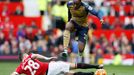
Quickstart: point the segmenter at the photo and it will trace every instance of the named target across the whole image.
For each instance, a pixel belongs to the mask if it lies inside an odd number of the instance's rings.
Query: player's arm
[[[10,75],[21,75],[16,72],[14,72]]]
[[[42,59],[50,61],[49,60],[57,59],[57,57],[48,57],[38,54],[32,54],[31,58],[34,59]]]
[[[96,16],[100,19],[100,22],[103,23],[103,17],[102,19],[103,15],[102,15],[98,12],[92,7],[87,4],[83,3],[84,7],[85,5],[86,11],[87,11]]]

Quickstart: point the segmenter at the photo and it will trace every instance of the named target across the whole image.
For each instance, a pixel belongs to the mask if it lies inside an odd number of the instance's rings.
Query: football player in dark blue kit
[[[103,23],[102,15],[101,15],[92,7],[86,3],[81,0],[72,0],[74,1],[70,1],[67,3],[68,11],[68,23],[66,24],[66,28],[65,28],[63,37],[64,51],[60,54],[64,57],[67,57],[68,55],[68,47],[70,39],[70,33],[74,31],[76,31],[76,32],[78,35],[78,41],[79,53],[81,54],[83,53],[86,42],[85,36],[86,38],[88,31],[88,25],[87,21],[88,17],[88,13],[90,13],[98,17],[99,18],[101,23]]]

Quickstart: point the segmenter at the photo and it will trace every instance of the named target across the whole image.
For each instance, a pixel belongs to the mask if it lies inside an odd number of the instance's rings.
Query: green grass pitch
[[[114,72],[115,74],[116,75],[134,75],[134,66],[114,66],[110,65],[112,66],[106,66],[104,67],[106,70],[108,74],[106,75],[113,75]],[[0,75],[10,75],[12,71],[14,71],[17,66],[18,64],[19,66],[19,62],[1,62],[0,60]],[[91,69],[83,70],[79,69],[75,71],[81,71],[86,72],[95,71],[95,69]]]

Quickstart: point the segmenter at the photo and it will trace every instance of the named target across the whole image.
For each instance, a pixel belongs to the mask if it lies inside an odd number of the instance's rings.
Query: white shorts
[[[49,63],[48,71],[47,75],[63,75],[68,72],[69,72],[70,68],[70,64],[66,62],[58,61],[53,61]]]

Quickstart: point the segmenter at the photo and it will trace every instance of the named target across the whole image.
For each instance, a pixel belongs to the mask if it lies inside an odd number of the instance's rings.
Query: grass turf
[[[115,66],[109,65],[111,66],[106,66],[104,67],[106,70],[108,74],[106,75],[114,75],[113,73],[115,73],[115,75],[129,75],[134,75],[134,66]],[[19,66],[19,62],[9,62],[5,61],[7,62],[1,62],[0,60],[0,75],[10,75],[10,73],[14,71],[17,66],[18,64]],[[81,71],[86,72],[95,71],[95,69],[92,69],[88,70],[90,69],[84,70],[79,69],[75,71]]]

